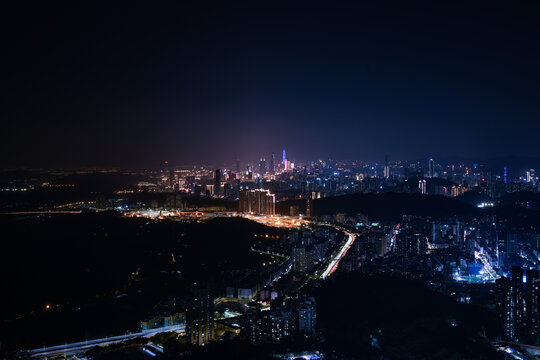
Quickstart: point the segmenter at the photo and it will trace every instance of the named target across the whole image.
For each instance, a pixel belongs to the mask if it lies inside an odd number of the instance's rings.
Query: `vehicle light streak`
[[[346,255],[346,253],[351,246],[354,242],[356,236],[349,233],[346,233],[348,237],[348,239],[347,240],[338,253],[332,260],[329,264],[326,270],[322,273],[321,278],[324,279],[334,272],[336,270],[340,260]]]

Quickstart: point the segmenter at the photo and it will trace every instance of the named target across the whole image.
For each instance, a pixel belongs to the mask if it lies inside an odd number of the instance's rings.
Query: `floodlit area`
[[[217,217],[227,217],[238,216],[237,212],[213,212],[191,211],[160,210],[148,209],[140,209],[142,210],[130,211],[124,212],[124,216],[129,217],[137,217],[153,219],[164,219],[187,220],[194,220],[209,219]]]
[[[309,224],[308,220],[301,216],[268,215],[245,214],[236,212],[213,212],[191,211],[160,210],[150,209],[139,209],[141,210],[129,211],[124,212],[124,216],[129,217],[136,217],[152,219],[194,220],[201,220],[219,217],[241,217],[269,226],[283,228],[298,228],[304,225]]]
[[[255,221],[262,224],[275,227],[286,228],[297,228],[310,222],[304,218],[300,216],[296,217],[276,215],[261,215],[243,214],[241,216],[250,220]]]

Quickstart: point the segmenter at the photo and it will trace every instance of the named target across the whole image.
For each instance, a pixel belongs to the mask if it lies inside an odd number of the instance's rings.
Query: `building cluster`
[[[314,298],[303,296],[298,298],[285,300],[282,298],[277,298],[271,301],[270,310],[262,310],[258,304],[251,304],[250,308],[246,311],[242,325],[242,333],[244,337],[254,343],[266,342],[270,343],[274,343],[301,338],[311,337],[315,335],[316,329],[316,303]]]
[[[22,189],[29,191],[75,189],[86,185],[73,182],[72,175],[85,176],[120,174],[140,180],[137,184],[127,183],[114,188],[115,198],[108,198],[100,195],[93,201],[76,199],[65,206],[71,209],[106,209],[137,210],[147,208],[155,209],[196,210],[201,206],[192,206],[185,200],[192,197],[210,199],[239,200],[243,192],[255,190],[266,190],[275,197],[275,201],[298,199],[306,200],[305,206],[296,204],[275,210],[282,215],[317,215],[312,206],[312,199],[344,194],[365,193],[402,193],[436,195],[457,197],[469,192],[488,197],[486,204],[495,204],[511,194],[540,191],[540,182],[534,168],[527,167],[520,169],[501,165],[491,166],[480,164],[438,163],[435,158],[423,161],[390,161],[387,156],[383,162],[320,160],[310,161],[292,161],[284,150],[281,160],[273,153],[266,157],[261,157],[255,162],[242,163],[238,160],[229,166],[215,167],[201,166],[179,167],[165,162],[159,171],[141,170],[116,170],[50,171],[37,178],[13,179],[2,186],[3,191]],[[268,201],[261,201],[261,205],[268,204],[260,211],[268,215],[271,211]],[[539,207],[526,200],[516,202],[523,207]],[[226,210],[216,205],[204,204],[203,209]],[[18,209],[36,206],[21,203],[17,205]],[[255,199],[251,204],[244,202],[243,209],[255,206]],[[166,199],[157,193],[173,195]],[[39,206],[51,206],[43,203]],[[252,211],[257,214],[259,208]],[[9,204],[11,211],[14,204]]]
[[[275,215],[275,195],[270,193],[269,190],[256,189],[254,190],[243,190],[243,189],[239,191],[239,212],[243,213],[259,215]]]
[[[395,238],[395,253],[399,256],[403,258],[407,258],[424,255],[427,251],[427,245],[428,237],[420,231],[416,231],[413,229],[401,229],[397,234]]]
[[[538,308],[540,284],[538,270],[540,263],[540,233],[536,227],[519,222],[509,222],[490,213],[460,217],[454,216],[439,218],[405,215],[400,220],[381,223],[371,223],[358,221],[355,216],[335,216],[333,220],[351,228],[356,221],[357,239],[338,266],[341,271],[351,271],[357,269],[371,274],[388,273],[425,281],[428,286],[461,302],[477,304],[495,310],[500,314],[505,340],[524,344],[539,345],[539,317]]]
[[[505,338],[510,341],[515,341],[530,344],[538,345],[540,340],[539,335],[539,308],[540,282],[538,271],[533,269],[529,269],[525,271],[519,266],[512,266],[510,277],[502,277],[496,280],[497,302],[497,309],[503,321]]]
[[[255,191],[267,191],[266,197],[274,195],[274,201],[293,199],[306,199],[306,206],[292,205],[280,214],[293,216],[304,215],[310,216],[314,213],[311,205],[314,198],[356,193],[380,193],[391,192],[458,197],[470,191],[490,197],[495,201],[507,194],[525,191],[539,192],[540,183],[533,168],[510,176],[507,166],[496,169],[479,164],[466,165],[462,164],[451,164],[443,165],[430,158],[427,163],[417,162],[390,162],[387,156],[383,164],[354,161],[346,162],[321,160],[304,162],[292,162],[284,155],[282,161],[277,161],[273,152],[268,161],[262,156],[258,162],[257,166],[247,165],[243,168],[238,160],[232,167],[212,170],[196,167],[192,169],[170,170],[167,166],[154,181],[140,183],[142,188],[147,190],[185,193],[189,195],[221,198],[240,201],[239,207],[240,211],[266,215],[272,213],[271,200],[259,198],[264,195]],[[177,208],[182,203],[173,205]]]
[[[315,232],[306,229],[302,231],[294,230],[290,232],[289,237],[291,248],[292,269],[295,275],[303,275],[306,273],[311,271],[317,264],[321,264],[326,258],[328,252],[336,243],[336,234],[331,231],[329,227],[318,227]]]

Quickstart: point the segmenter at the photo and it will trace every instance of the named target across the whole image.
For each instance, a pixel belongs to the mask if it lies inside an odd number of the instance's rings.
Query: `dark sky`
[[[470,7],[470,2],[441,4],[437,1],[423,4],[377,2],[361,4],[340,4],[331,0],[322,5],[312,2],[301,5],[277,5],[272,1],[254,1],[248,6],[198,1],[199,7],[179,1],[173,6],[157,6],[165,2],[126,3],[121,6],[88,1],[41,2],[31,5],[23,2],[1,10],[2,68],[0,111],[2,120],[0,165],[5,166],[75,166],[80,165],[155,166],[165,160],[177,164],[222,162],[253,158],[286,148],[292,159],[323,158],[382,160],[387,153],[391,159],[425,158],[429,156],[483,159],[505,156],[539,156],[540,108],[540,13],[534,5],[507,1],[504,7],[486,1]]]

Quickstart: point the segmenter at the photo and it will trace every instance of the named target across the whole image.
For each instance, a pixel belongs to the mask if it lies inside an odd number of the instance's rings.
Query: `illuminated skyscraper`
[[[512,266],[511,271],[511,278],[502,277],[496,280],[497,300],[497,307],[499,312],[503,319],[504,329],[504,334],[507,340],[520,342],[530,344],[538,344],[539,338],[539,314],[538,310],[539,298],[539,289],[540,285],[538,271],[534,270],[527,270],[525,278],[523,276],[523,269],[518,266]]]
[[[261,215],[275,215],[275,195],[270,193],[268,190],[255,189],[257,190],[240,190],[239,195],[239,212],[244,213],[256,214]]]
[[[429,160],[428,169],[428,177],[433,178],[435,175],[434,164],[434,160],[432,158]]]
[[[275,156],[274,152],[271,153],[270,164],[269,173],[272,175],[276,174],[275,173]]]
[[[390,170],[388,158],[388,155],[386,155],[385,158],[385,163],[383,171],[383,174],[384,178],[388,179],[390,174]]]
[[[214,194],[216,195],[220,195],[221,193],[221,188],[222,174],[221,169],[216,169],[215,171],[215,175]]]
[[[539,274],[537,270],[530,269],[526,271],[525,296],[525,322],[526,326],[525,333],[526,337],[524,340],[529,344],[539,344],[539,306],[540,284]]]
[[[303,335],[310,335],[315,332],[316,320],[316,303],[314,298],[310,297],[300,301],[298,305],[298,325],[297,323],[298,332]]]
[[[266,160],[263,158],[261,158],[259,164],[259,174],[262,176],[266,174]]]
[[[496,280],[497,309],[502,318],[503,322],[504,330],[504,335],[507,340],[514,340],[515,336],[514,315],[513,309],[514,309],[512,293],[512,283],[510,279],[506,277],[502,277]]]
[[[427,193],[426,186],[426,180],[424,179],[420,180],[419,181],[419,190],[421,194],[425,194]]]
[[[294,272],[298,274],[304,274],[304,273],[306,269],[306,249],[304,245],[305,244],[295,244],[295,245],[292,250],[293,268]]]
[[[198,289],[194,291],[193,299],[192,298],[186,311],[186,333],[189,343],[193,345],[207,345],[213,338],[213,300],[207,289]]]
[[[426,237],[420,234],[407,229],[406,229],[399,232],[396,237],[396,251],[400,256],[405,258],[423,255],[427,252],[427,242]]]
[[[512,266],[511,271],[511,287],[510,289],[512,298],[510,311],[512,311],[514,323],[510,325],[514,327],[515,336],[521,338],[524,332],[524,320],[525,316],[524,311],[523,282],[523,269],[518,266]]]
[[[284,148],[283,150],[283,154],[282,157],[283,157],[282,161],[284,166],[285,166],[287,160],[286,156],[286,152]]]
[[[534,187],[536,184],[536,180],[535,171],[534,169],[530,169],[530,170],[526,172],[526,179],[527,183],[531,183]]]

